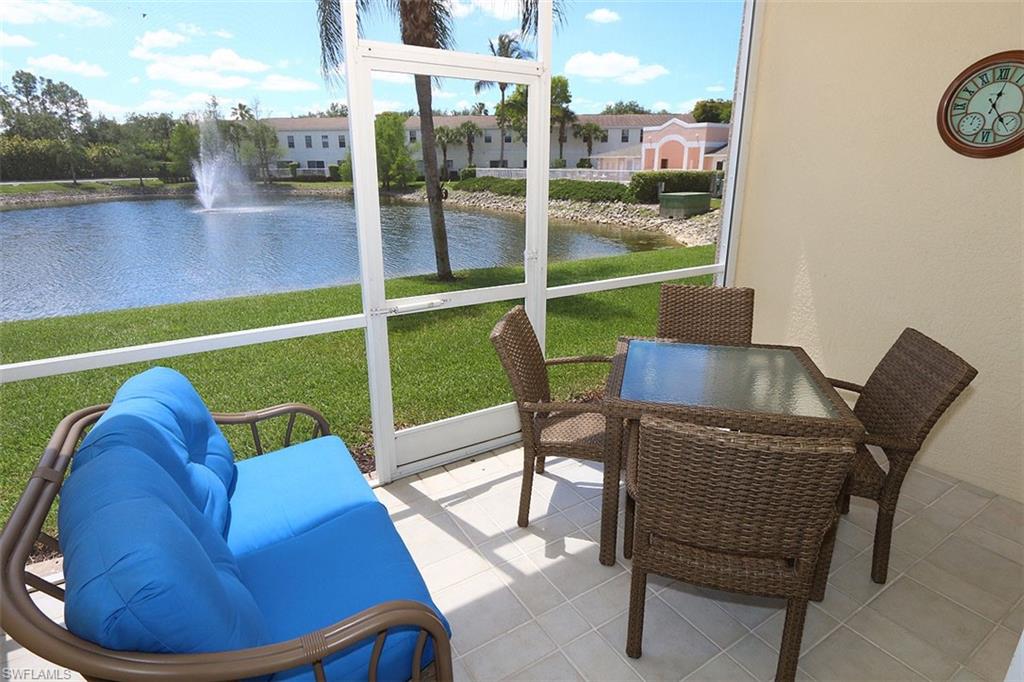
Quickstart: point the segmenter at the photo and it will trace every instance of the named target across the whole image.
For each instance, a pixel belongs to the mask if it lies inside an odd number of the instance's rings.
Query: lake
[[[352,199],[336,197],[283,198],[271,204],[232,211],[201,212],[192,198],[107,202],[0,212],[0,320],[31,319],[235,296],[308,289],[358,282],[360,272]],[[525,241],[523,216],[445,207],[452,267],[456,270],[522,264]],[[432,273],[435,266],[427,205],[403,202],[382,202],[381,214],[386,277]],[[584,224],[551,222],[549,230],[549,259],[556,260],[582,259],[661,247],[671,243],[662,234]]]

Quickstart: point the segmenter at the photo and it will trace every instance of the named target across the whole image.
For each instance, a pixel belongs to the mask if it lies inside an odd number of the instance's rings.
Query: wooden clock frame
[[[1024,68],[1024,50],[1017,49],[996,53],[975,62],[959,73],[951,82],[943,94],[937,112],[937,125],[941,138],[953,150],[963,155],[975,158],[992,158],[1007,155],[1024,148],[1024,130],[1014,138],[998,144],[987,147],[976,147],[962,142],[951,129],[948,114],[948,110],[967,77],[983,68],[1008,61],[1018,63]]]

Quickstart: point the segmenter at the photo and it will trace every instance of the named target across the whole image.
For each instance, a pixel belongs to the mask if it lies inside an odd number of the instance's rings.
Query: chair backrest
[[[747,345],[751,343],[754,306],[754,290],[750,288],[734,288],[703,286],[673,285],[666,284],[661,286],[658,315],[657,336],[685,343],[735,345]]]
[[[869,433],[898,437],[912,441],[919,448],[941,415],[977,375],[977,370],[953,352],[915,329],[906,328],[881,360],[866,382],[853,411]]]
[[[637,462],[631,485],[637,495],[637,534],[648,533],[654,539],[719,553],[814,562],[823,539],[837,515],[837,502],[843,484],[852,467],[855,449],[852,442],[835,439],[782,437],[730,431],[683,423],[661,417],[645,416],[641,421]]]
[[[518,403],[544,401],[550,400],[550,388],[547,368],[539,342],[523,306],[519,305],[510,310],[495,326],[490,335],[490,339],[496,350],[501,363],[507,375]]]

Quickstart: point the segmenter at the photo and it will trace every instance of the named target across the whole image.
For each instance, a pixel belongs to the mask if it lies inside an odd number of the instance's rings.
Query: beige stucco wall
[[[755,55],[754,88],[745,153],[742,206],[735,284],[756,287],[755,341],[803,344],[827,373],[861,382],[904,327],[912,326],[950,346],[977,367],[980,375],[933,432],[918,462],[1014,498],[1024,500],[1024,405],[1021,398],[1024,381],[1024,286],[1024,150],[995,160],[963,158],[942,144],[935,126],[936,105],[947,83],[968,64],[990,53],[1024,46],[1024,2],[1001,3],[859,2],[759,2],[760,38]]]

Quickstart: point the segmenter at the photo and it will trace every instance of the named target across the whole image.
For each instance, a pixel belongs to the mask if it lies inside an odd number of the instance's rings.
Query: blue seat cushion
[[[145,452],[117,443],[77,465],[63,485],[58,520],[66,583],[65,620],[70,632],[108,649],[162,653],[212,652],[259,646],[269,640],[265,621],[252,595],[240,579],[239,568],[221,533],[192,503],[169,473]]]
[[[251,592],[264,616],[272,642],[281,642],[327,626],[373,606],[392,600],[416,600],[432,607],[449,631],[449,626],[434,604],[413,560],[382,505],[375,503],[355,507],[338,517],[291,538],[255,551],[239,559],[242,580]],[[380,662],[378,680],[408,680],[411,675],[412,658],[418,633],[418,629],[397,629],[389,632]],[[329,680],[366,679],[373,640],[369,640],[325,660],[326,676]],[[314,680],[311,665],[276,674],[274,680]],[[431,644],[424,652],[424,665],[433,660],[433,648]]]
[[[296,536],[357,506],[377,504],[377,500],[342,440],[334,435],[319,438],[242,461],[237,464],[237,479],[230,498],[230,519],[227,532],[228,545],[237,558],[280,541]]]
[[[195,389],[183,375],[169,368],[155,367],[133,377],[118,390],[111,405],[84,440],[74,459],[73,469],[84,465],[110,448],[121,446],[130,446],[136,448],[164,468],[195,506],[222,534],[226,532],[228,520],[228,492],[233,484],[235,476],[234,456],[225,438]]]

